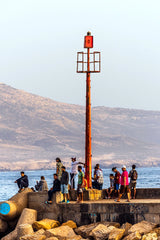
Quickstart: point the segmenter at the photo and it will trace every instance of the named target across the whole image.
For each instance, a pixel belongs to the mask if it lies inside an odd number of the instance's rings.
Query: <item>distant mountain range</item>
[[[0,170],[41,169],[52,169],[55,165],[55,158],[60,157],[66,166],[70,167],[70,157],[75,156],[80,160],[84,162],[85,148],[85,107],[82,106],[57,102],[47,98],[42,97],[22,91],[1,83],[0,86]],[[98,162],[104,167],[119,166],[123,164],[130,166],[135,163],[139,166],[156,166],[160,165],[160,112],[156,111],[148,111],[116,108],[100,107],[94,107],[92,110],[92,145],[93,165]]]

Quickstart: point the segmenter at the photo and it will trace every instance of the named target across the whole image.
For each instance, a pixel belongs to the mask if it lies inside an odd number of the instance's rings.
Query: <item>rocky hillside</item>
[[[80,160],[84,160],[85,130],[85,108],[82,106],[61,103],[16,89],[1,83],[0,86],[0,169],[33,169],[50,168],[55,165],[55,158],[58,156],[62,158],[66,165],[69,165],[71,156],[77,156]],[[93,163],[100,162],[103,166],[108,166],[125,164],[130,165],[133,163],[143,166],[147,166],[160,165],[160,112],[114,108],[100,107],[96,107],[92,109],[92,145]]]

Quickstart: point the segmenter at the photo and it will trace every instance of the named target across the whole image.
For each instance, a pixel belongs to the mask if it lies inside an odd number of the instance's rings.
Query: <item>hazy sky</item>
[[[0,81],[17,88],[62,102],[85,105],[85,87],[86,75],[76,73],[76,60],[78,51],[86,51],[83,47],[84,35],[86,35],[87,31],[91,31],[94,37],[94,46],[93,51],[101,51],[102,57],[102,69],[101,73],[91,75],[92,87],[92,106],[122,107],[144,109],[160,110],[160,0],[50,0],[0,0]]]

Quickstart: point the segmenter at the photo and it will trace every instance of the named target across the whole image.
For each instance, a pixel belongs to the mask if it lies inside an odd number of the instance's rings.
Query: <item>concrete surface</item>
[[[53,200],[54,204],[44,204],[47,199],[47,193],[28,193],[28,207],[37,210],[38,214],[38,220],[45,218],[49,218],[57,220],[62,223],[67,221],[72,220],[76,222],[78,226],[95,222],[104,221],[115,221],[121,224],[128,222],[133,224],[139,222],[143,220],[159,223],[160,221],[160,199],[138,199],[132,200],[128,203],[125,198],[120,201],[122,202],[115,202],[114,200],[110,199],[89,200],[79,204],[71,200],[69,204],[63,203],[58,203],[58,199],[62,197],[60,193],[55,194]]]

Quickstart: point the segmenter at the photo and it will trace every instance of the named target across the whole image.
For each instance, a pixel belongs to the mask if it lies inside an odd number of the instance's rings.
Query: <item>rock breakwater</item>
[[[133,225],[129,223],[126,223],[120,226],[120,224],[116,222],[99,222],[77,227],[76,223],[70,220],[62,224],[62,225],[57,221],[50,219],[44,219],[40,221],[36,221],[32,224],[22,224],[17,227],[16,235],[14,236],[14,240],[85,240],[83,239],[92,240],[150,240],[160,240],[160,226],[157,224],[145,221],[142,221],[138,223]],[[1,240],[6,240],[13,239],[6,236]]]

